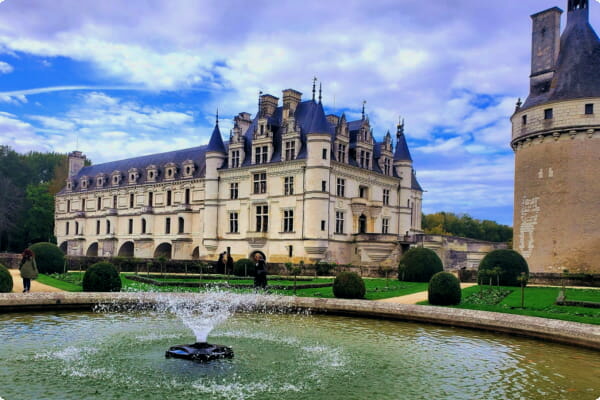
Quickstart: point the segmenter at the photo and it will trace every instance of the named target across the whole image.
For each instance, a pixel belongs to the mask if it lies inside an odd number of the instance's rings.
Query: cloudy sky
[[[450,211],[512,225],[513,154],[509,146],[511,114],[517,97],[527,97],[530,56],[530,14],[555,6],[566,9],[567,0],[424,0],[309,0],[299,1],[117,0],[0,0],[0,142],[22,152],[32,150],[66,152],[79,148],[95,163],[205,144],[211,132],[217,106],[220,112],[222,132],[228,132],[234,115],[243,110],[255,114],[259,90],[279,96],[282,89],[295,88],[309,98],[313,75],[322,83],[325,111],[359,117],[363,99],[377,138],[394,129],[399,116],[405,118],[407,136],[419,180],[426,191],[423,212]],[[590,13],[593,26],[600,27],[600,4],[592,0]]]

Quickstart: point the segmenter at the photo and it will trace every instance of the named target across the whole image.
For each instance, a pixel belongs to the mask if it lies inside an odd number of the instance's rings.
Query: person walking
[[[20,272],[23,282],[23,293],[26,293],[30,291],[31,283],[31,279],[36,279],[38,276],[38,271],[35,259],[34,253],[29,249],[25,249],[23,253],[19,268]]]
[[[266,289],[267,283],[267,271],[266,264],[260,253],[255,253],[254,257],[256,264],[254,284],[255,288]]]

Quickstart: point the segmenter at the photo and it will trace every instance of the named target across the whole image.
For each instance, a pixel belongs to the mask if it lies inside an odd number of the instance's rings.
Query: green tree
[[[23,223],[23,227],[27,243],[33,243],[43,241],[54,242],[54,201],[53,197],[48,190],[48,183],[37,185],[29,185],[26,190],[26,206],[25,217]]]

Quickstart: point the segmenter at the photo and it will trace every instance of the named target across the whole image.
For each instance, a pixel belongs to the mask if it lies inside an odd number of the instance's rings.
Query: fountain
[[[265,297],[217,292],[190,302],[190,296],[164,295],[157,306],[124,308],[104,306],[93,312],[37,312],[0,314],[0,397],[7,399],[26,398],[63,399],[102,398],[186,399],[200,397],[212,399],[307,399],[362,398],[386,399],[439,398],[449,399],[480,398],[575,399],[599,397],[600,353],[591,350],[493,333],[406,322],[324,315],[313,315],[282,307],[276,313],[264,306]],[[222,342],[235,350],[235,357],[211,362],[189,362],[165,357],[165,351],[172,343]]]

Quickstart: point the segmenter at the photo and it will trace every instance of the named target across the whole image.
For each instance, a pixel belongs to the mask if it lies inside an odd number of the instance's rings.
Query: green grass
[[[37,280],[39,282],[43,284],[57,288],[65,291],[72,292],[81,292],[82,290],[81,284],[79,285],[53,277],[43,274],[39,274]]]
[[[462,290],[462,295],[463,303],[453,307],[465,309],[470,309],[505,313],[563,320],[584,323],[600,325],[600,309],[582,307],[566,306],[558,306],[554,304],[561,288],[555,287],[525,287],[524,308],[521,308],[521,289],[517,287],[500,287],[511,291],[509,294],[497,304],[493,305],[479,304],[471,304],[463,302],[471,295],[481,290],[481,286],[474,286]],[[567,288],[567,297],[572,300],[595,301],[600,295],[600,290],[592,289],[575,289]],[[422,302],[418,304],[428,304],[428,302]],[[489,287],[484,287],[485,291]]]

